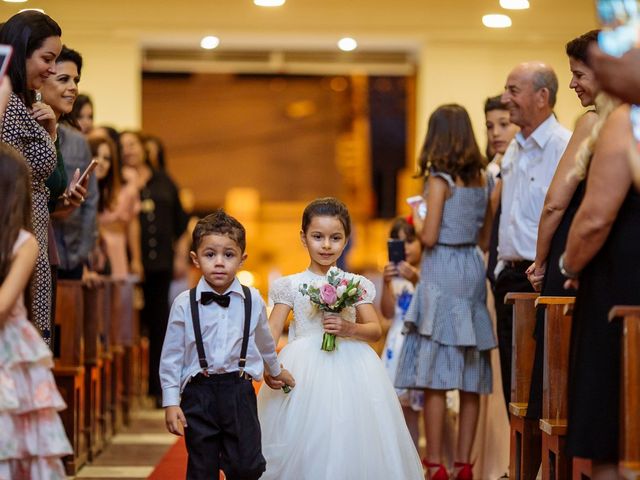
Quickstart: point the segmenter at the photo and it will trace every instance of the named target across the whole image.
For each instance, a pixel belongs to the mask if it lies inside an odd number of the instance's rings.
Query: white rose
[[[346,286],[345,285],[341,285],[336,288],[337,297],[340,298],[344,295],[344,294],[346,290]]]
[[[357,291],[357,289],[358,288],[355,287],[351,288],[348,292],[348,296],[352,296],[356,295]]]

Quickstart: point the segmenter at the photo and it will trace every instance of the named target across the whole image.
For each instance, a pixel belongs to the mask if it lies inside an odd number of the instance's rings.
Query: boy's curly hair
[[[221,208],[201,219],[197,222],[192,235],[192,250],[196,252],[202,241],[205,236],[214,234],[227,236],[235,242],[240,248],[243,254],[246,247],[246,231],[244,227],[239,221],[222,210]]]

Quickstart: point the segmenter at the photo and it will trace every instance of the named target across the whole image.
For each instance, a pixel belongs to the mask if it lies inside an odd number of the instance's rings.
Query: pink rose
[[[329,306],[334,304],[337,300],[337,295],[335,287],[329,284],[324,284],[320,289],[320,296],[323,302]]]
[[[339,284],[340,285],[346,286],[349,283],[347,279],[342,279]]]

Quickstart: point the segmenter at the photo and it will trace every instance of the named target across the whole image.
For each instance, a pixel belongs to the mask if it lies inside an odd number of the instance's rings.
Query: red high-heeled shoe
[[[427,470],[427,480],[449,480],[449,475],[446,469],[443,464],[427,462],[426,459],[422,459],[422,463]],[[430,470],[436,468],[437,468],[436,472],[432,474]]]
[[[473,470],[472,472],[473,464],[470,463],[456,462],[454,464],[454,468],[459,470],[456,476],[456,480],[473,480]]]

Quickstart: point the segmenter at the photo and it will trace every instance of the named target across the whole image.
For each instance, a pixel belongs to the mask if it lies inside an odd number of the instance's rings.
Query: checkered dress
[[[479,393],[490,393],[492,389],[492,377],[489,351],[497,345],[486,303],[485,267],[481,253],[476,245],[479,231],[482,226],[491,188],[491,181],[484,187],[458,187],[448,174],[431,173],[446,180],[452,193],[445,203],[438,242],[433,248],[424,251],[421,267],[421,280],[418,285],[405,319],[406,338],[399,360],[396,381],[396,388],[424,388],[444,390],[455,389]]]

